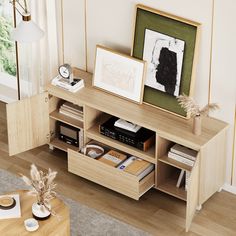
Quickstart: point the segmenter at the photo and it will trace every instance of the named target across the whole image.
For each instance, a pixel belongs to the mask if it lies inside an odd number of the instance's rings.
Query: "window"
[[[14,42],[10,40],[10,33],[13,27],[13,10],[12,6],[9,2],[8,0],[0,0],[0,69],[1,73],[16,77],[16,55],[15,44]]]
[[[17,96],[17,88],[16,90],[17,85],[16,80],[17,82],[16,76],[17,72],[16,59],[16,46],[14,41],[11,41],[10,37],[10,33],[12,30],[14,22],[13,6],[9,2],[9,0],[0,0],[0,96],[0,100],[3,100],[8,101],[6,100],[1,98],[10,96],[10,95],[14,94],[13,91],[14,89]]]

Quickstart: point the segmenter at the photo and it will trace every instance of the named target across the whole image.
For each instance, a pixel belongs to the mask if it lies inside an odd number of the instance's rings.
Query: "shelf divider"
[[[166,155],[163,155],[165,156],[159,158],[158,160],[161,162],[165,163],[178,168],[181,169],[188,171],[190,171],[191,173],[192,167],[190,166],[185,164],[178,161],[174,160],[170,158]]]
[[[75,151],[79,151],[79,147],[78,147],[71,145],[70,145],[65,142],[64,142],[57,138],[55,138],[51,140],[49,144],[50,145],[51,145],[56,148],[61,150],[67,152],[68,147],[69,148]]]

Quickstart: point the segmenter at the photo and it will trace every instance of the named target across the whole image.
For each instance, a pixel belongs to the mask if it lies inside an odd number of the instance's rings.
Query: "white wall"
[[[210,57],[211,32],[213,0],[138,0],[66,0],[64,3],[64,15],[65,61],[72,63],[72,65],[84,69],[85,67],[84,27],[84,7],[86,2],[87,10],[87,15],[88,71],[93,72],[95,52],[96,44],[101,44],[129,54],[131,50],[133,37],[133,30],[135,11],[135,5],[138,3],[171,13],[198,22],[202,24],[202,30],[200,42],[199,56],[199,60],[197,68],[197,75],[195,85],[195,98],[202,106],[206,104],[210,95],[210,102],[218,102],[221,106],[221,110],[212,115],[229,123],[230,125],[227,141],[227,167],[226,182],[230,184],[231,177],[234,117],[235,111],[235,78],[234,67],[236,51],[235,43],[236,41],[235,23],[236,0],[215,0],[214,17],[214,32],[212,77],[210,89],[209,88],[209,79]],[[236,175],[234,183],[236,186]]]
[[[210,95],[212,103],[213,101],[219,102],[221,109],[220,111],[214,113],[215,117],[223,120],[229,123],[230,125],[228,132],[227,147],[227,164],[226,168],[227,170],[226,175],[227,183],[234,179],[234,184],[236,187],[236,166],[234,161],[234,167],[232,167],[233,149],[234,142],[233,144],[235,113],[236,89],[236,73],[234,73],[236,62],[235,58],[236,52],[236,31],[235,22],[236,18],[235,14],[236,10],[236,0],[215,0],[214,23],[213,46],[212,76],[212,81]],[[234,176],[231,176],[232,172],[234,173]]]
[[[64,34],[62,40],[64,40],[64,62],[70,63],[71,64],[79,68],[85,69],[85,16],[84,18],[85,10],[84,12],[85,6],[85,1],[83,0],[60,0],[63,1],[63,28]]]

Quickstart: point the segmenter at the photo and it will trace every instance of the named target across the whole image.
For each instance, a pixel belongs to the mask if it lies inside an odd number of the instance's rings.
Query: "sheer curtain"
[[[19,44],[19,66],[21,98],[31,96],[40,93],[44,90],[45,85],[57,74],[57,69],[59,64],[61,52],[60,51],[60,39],[58,36],[58,28],[60,28],[60,24],[58,20],[58,13],[57,13],[59,1],[55,0],[32,0],[27,3],[29,3],[29,7],[31,14],[32,20],[34,21],[44,30],[45,34],[43,38],[39,41],[29,44]]]

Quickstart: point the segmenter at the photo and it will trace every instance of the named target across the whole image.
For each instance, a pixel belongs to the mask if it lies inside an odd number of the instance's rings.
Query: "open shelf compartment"
[[[72,118],[68,116],[64,115],[60,113],[59,114],[59,110],[56,110],[50,113],[50,118],[51,118],[55,120],[57,120],[72,126],[78,128],[83,128],[83,119],[79,120]]]
[[[157,167],[157,179],[156,188],[159,190],[178,198],[182,200],[187,201],[187,191],[185,191],[185,184],[181,185],[180,187],[176,187],[176,186],[181,169],[177,168],[173,166],[162,162],[158,162]]]
[[[103,122],[107,120],[110,116],[106,114],[102,114],[99,120],[92,126],[88,129],[86,131],[86,137],[90,139],[96,140],[100,142],[108,145],[113,147],[113,146],[122,151],[138,157],[143,159],[147,161],[155,164],[156,163],[155,152],[155,142],[147,151],[143,151],[137,148],[119,141],[111,138],[99,133],[100,126]]]
[[[67,152],[69,148],[70,149],[75,151],[79,151],[79,147],[78,147],[71,145],[67,144],[66,142],[62,141],[58,138],[54,138],[50,141],[49,146],[52,146],[53,147],[61,150]]]

